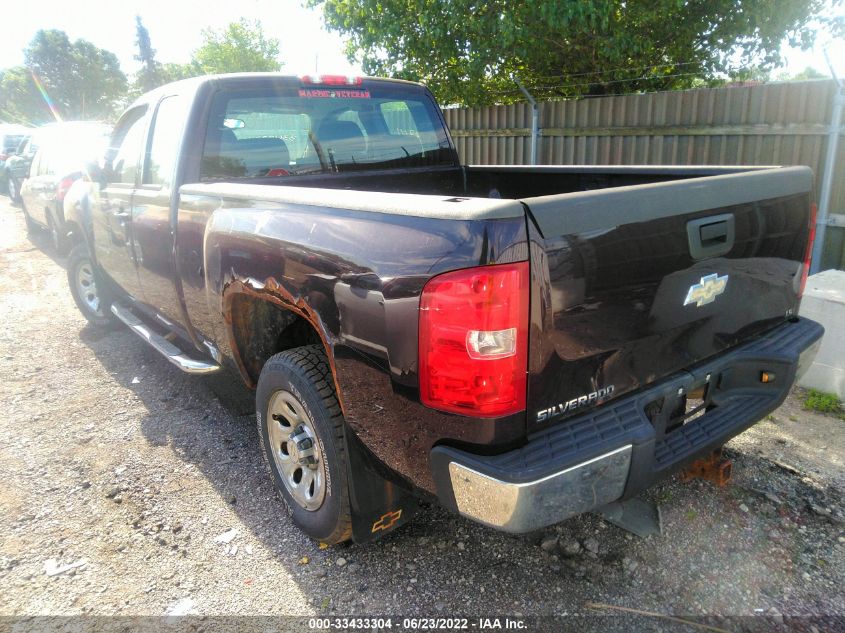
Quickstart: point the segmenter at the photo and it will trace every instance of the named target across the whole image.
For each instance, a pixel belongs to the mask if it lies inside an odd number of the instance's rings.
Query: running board
[[[169,361],[183,371],[192,374],[208,374],[220,370],[221,366],[215,363],[194,359],[188,356],[175,345],[159,334],[153,331],[138,318],[127,308],[114,302],[111,306],[111,312],[134,332]]]

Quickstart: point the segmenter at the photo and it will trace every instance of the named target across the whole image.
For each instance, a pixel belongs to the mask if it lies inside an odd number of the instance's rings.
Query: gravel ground
[[[86,324],[67,291],[63,261],[52,256],[46,236],[27,238],[20,210],[0,197],[0,310],[6,325],[0,332],[0,455],[4,484],[0,489],[0,616],[53,615],[337,615],[522,615],[595,613],[594,603],[686,617],[764,615],[771,627],[799,628],[793,616],[845,616],[845,502],[845,420],[802,410],[797,392],[774,415],[727,445],[734,464],[732,484],[723,489],[702,481],[668,481],[647,493],[662,510],[663,535],[639,539],[591,515],[575,518],[542,533],[516,538],[489,530],[434,507],[426,507],[412,523],[374,544],[322,548],[296,530],[276,497],[260,459],[254,420],[242,398],[219,399],[223,384],[182,374],[126,330],[101,334]],[[822,620],[805,630],[833,630],[845,620]]]

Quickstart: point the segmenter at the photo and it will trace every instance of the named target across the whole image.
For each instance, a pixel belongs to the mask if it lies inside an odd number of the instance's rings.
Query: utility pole
[[[533,97],[515,76],[512,78],[522,93],[524,94],[531,105],[532,109],[531,141],[530,160],[531,165],[537,165],[538,142],[539,130],[539,105]]]
[[[828,140],[826,158],[821,183],[816,222],[816,232],[811,263],[810,274],[814,274],[820,271],[824,248],[826,228],[829,222],[830,208],[830,201],[833,184],[835,164],[837,156],[838,143],[841,132],[843,104],[845,106],[845,84],[838,77],[830,61],[827,51],[825,49],[825,56],[833,79],[837,85],[837,90],[834,96],[832,114]]]

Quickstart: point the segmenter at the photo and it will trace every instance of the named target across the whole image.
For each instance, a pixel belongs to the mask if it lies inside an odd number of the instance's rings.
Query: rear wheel
[[[87,320],[93,325],[103,328],[114,327],[118,322],[110,309],[111,302],[108,298],[103,284],[98,282],[96,270],[85,243],[80,243],[73,248],[68,256],[67,267],[68,280],[71,293],[78,307]]]
[[[256,392],[256,415],[263,454],[276,486],[296,525],[311,537],[330,544],[343,542],[351,537],[351,523],[344,438],[344,421],[337,399],[329,365],[323,350],[318,344],[287,350],[268,359],[262,370]]]

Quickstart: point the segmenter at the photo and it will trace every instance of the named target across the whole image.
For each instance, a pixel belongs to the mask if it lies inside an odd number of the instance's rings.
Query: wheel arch
[[[63,223],[69,235],[68,247],[71,248],[82,241],[87,245],[92,261],[96,262],[96,258],[93,240],[93,229],[89,197],[87,193],[76,197],[67,196],[63,202],[61,218],[57,209],[56,213],[57,219]]]
[[[277,353],[305,345],[318,344],[323,348],[329,363],[338,401],[344,413],[345,408],[338,380],[332,346],[322,321],[315,311],[303,301],[296,301],[271,278],[262,287],[254,288],[254,280],[244,282],[239,280],[229,283],[223,294],[223,311],[227,340],[236,366],[247,386],[254,389],[257,384],[261,370],[268,359]]]

